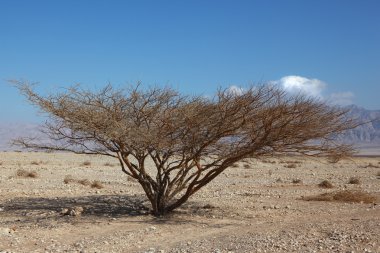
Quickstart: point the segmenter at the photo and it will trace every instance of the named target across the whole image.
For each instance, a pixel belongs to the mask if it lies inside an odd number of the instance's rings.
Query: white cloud
[[[233,95],[242,95],[244,91],[244,89],[240,87],[234,85],[230,86],[227,90],[227,92]]]
[[[337,93],[332,93],[328,98],[329,102],[330,102],[333,104],[344,106],[353,104],[354,94],[351,92],[341,92]]]
[[[273,83],[280,86],[287,91],[291,93],[301,93],[315,97],[322,97],[322,93],[325,88],[326,88],[327,84],[324,82],[320,80],[316,79],[309,79],[304,77],[298,76],[286,76],[277,81],[273,81]]]

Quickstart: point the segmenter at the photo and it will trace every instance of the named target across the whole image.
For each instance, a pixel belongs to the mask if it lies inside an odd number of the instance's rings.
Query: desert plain
[[[334,163],[320,158],[290,157],[268,157],[260,160],[250,159],[230,168],[191,198],[187,204],[166,217],[155,217],[149,214],[149,204],[139,184],[123,173],[117,161],[107,157],[79,155],[64,153],[0,152],[0,252],[168,252],[212,252],[216,253],[261,252],[380,252],[380,157],[355,157]],[[341,191],[348,191],[369,193],[375,200],[369,202],[307,201],[309,197]],[[321,188],[318,184],[326,179],[334,188]]]

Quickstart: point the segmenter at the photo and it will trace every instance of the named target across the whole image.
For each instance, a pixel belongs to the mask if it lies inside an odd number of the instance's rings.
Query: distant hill
[[[369,110],[353,105],[351,105],[344,108],[349,109],[349,117],[356,119],[360,122],[366,122],[373,121],[341,134],[338,138],[339,140],[345,143],[354,144],[358,149],[365,150],[373,150],[369,153],[380,155],[380,110]],[[11,140],[21,136],[33,137],[38,136],[38,125],[29,123],[0,123],[0,151],[11,150],[19,150],[19,147],[12,147],[10,144]]]
[[[12,147],[11,142],[14,139],[22,136],[25,137],[33,137],[38,135],[38,126],[37,124],[27,123],[0,123],[0,151],[18,150],[21,148],[16,147]]]
[[[350,143],[355,144],[362,146],[368,145],[373,146],[380,146],[380,110],[368,110],[354,105],[350,105],[352,106],[345,107],[350,110],[348,116],[358,120],[360,122],[370,122],[360,126],[354,129],[347,131],[343,134],[338,138],[346,143]]]

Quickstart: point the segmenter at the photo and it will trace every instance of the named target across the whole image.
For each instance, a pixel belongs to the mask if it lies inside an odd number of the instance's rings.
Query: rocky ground
[[[116,161],[109,158],[68,154],[1,152],[0,160],[0,252],[189,252],[374,252],[380,252],[380,158],[355,158],[334,164],[321,160],[292,157],[248,161],[228,170],[203,189],[184,206],[168,217],[156,218],[149,214],[148,204],[139,185],[122,173]],[[346,203],[340,202],[306,201],[302,198],[336,190],[362,190],[377,197],[376,203]],[[319,188],[318,183],[327,179],[335,186],[331,189]],[[358,184],[348,184],[352,176],[359,179]]]

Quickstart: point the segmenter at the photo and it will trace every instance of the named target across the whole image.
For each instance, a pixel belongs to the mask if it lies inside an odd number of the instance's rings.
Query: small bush
[[[238,168],[240,166],[236,163],[235,163],[230,166],[230,167],[234,168]]]
[[[302,182],[302,180],[300,179],[293,179],[292,182],[294,184],[301,184]]]
[[[202,207],[204,209],[215,209],[215,206],[214,206],[210,204],[207,204]]]
[[[81,180],[77,180],[78,183],[82,185],[87,186],[91,185],[91,182],[87,179],[83,179]]]
[[[361,182],[359,178],[355,177],[351,177],[348,182],[350,184],[360,184]]]
[[[4,164],[2,163],[4,162],[0,161],[0,166]]]
[[[327,157],[327,161],[334,164],[339,162],[343,158],[342,155],[338,154],[333,154]]]
[[[321,194],[316,196],[307,197],[303,198],[304,200],[309,201],[331,201],[335,202],[362,203],[373,203],[376,201],[376,197],[368,193],[360,191],[351,191],[348,190],[344,191],[339,191],[328,193]]]
[[[290,163],[283,166],[286,168],[297,168],[297,165],[294,163]]]
[[[250,169],[252,167],[248,164],[244,164],[244,168],[246,169]]]
[[[278,163],[285,164],[285,163],[288,164],[300,164],[303,162],[296,160],[290,160],[288,161],[281,161]]]
[[[265,160],[261,160],[262,164],[263,163],[275,164],[276,162],[277,161]]]
[[[283,181],[281,178],[277,178],[276,181],[278,183],[282,183]]]
[[[372,163],[367,164],[369,165],[364,166],[364,168],[380,168],[380,166],[372,164]]]
[[[64,181],[65,184],[67,184],[77,181],[70,175],[66,175],[63,181]]]
[[[327,181],[329,180],[325,180],[323,181],[317,185],[321,188],[332,188],[334,187],[331,182]]]
[[[81,164],[83,166],[90,166],[91,164],[91,162],[90,161],[86,161]]]
[[[32,165],[40,165],[40,162],[36,161],[32,161],[31,164]]]
[[[116,166],[114,164],[107,162],[103,164],[105,165],[104,166],[112,167]]]
[[[377,174],[377,177],[380,177],[380,170]]]
[[[29,178],[36,178],[38,175],[36,171],[29,171],[21,169],[19,169],[16,173],[16,174],[18,177]]]
[[[93,181],[92,185],[91,183],[91,188],[95,188],[100,189],[104,188],[104,187],[100,181],[94,180],[96,181]]]

